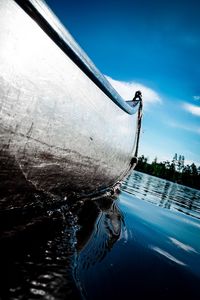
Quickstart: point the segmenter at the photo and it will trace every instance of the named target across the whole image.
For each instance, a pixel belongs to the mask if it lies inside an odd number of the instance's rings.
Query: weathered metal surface
[[[67,30],[63,26],[57,18],[48,7],[43,0],[13,0],[16,2],[25,10],[30,17],[34,19],[37,23],[48,35],[57,45],[70,58],[108,97],[127,113],[131,114],[135,113],[135,109],[126,103],[124,100],[117,92],[108,81],[100,72],[93,63],[76,42]]]
[[[108,97],[55,43],[38,25],[35,21],[26,14],[17,3],[11,0],[1,0],[0,7],[0,138],[0,184],[7,194],[9,189],[22,188],[25,184],[34,188],[55,193],[59,193],[72,191],[80,193],[86,193],[113,185],[117,181],[122,178],[129,168],[131,159],[135,150],[136,140],[137,114],[131,115],[127,114]],[[0,209],[3,204],[3,195],[0,199]]]

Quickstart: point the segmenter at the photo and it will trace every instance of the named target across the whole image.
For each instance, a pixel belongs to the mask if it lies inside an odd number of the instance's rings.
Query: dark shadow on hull
[[[34,187],[31,183],[27,181],[19,165],[16,161],[15,157],[10,154],[6,149],[5,145],[0,151],[0,210],[5,209],[17,207],[21,207],[31,203],[29,196],[22,200],[21,199],[21,195],[24,194],[34,193],[36,191]]]

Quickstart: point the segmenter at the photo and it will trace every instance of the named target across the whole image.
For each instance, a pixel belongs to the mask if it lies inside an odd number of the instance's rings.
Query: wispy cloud
[[[182,105],[183,109],[184,109],[194,115],[199,116],[200,116],[200,106],[198,106],[191,104],[187,103],[183,103]]]
[[[160,95],[155,91],[154,90],[139,83],[131,81],[129,82],[115,80],[108,76],[105,76],[107,79],[120,95],[126,100],[131,100],[137,90],[141,90],[142,92],[144,102],[144,106],[145,105],[156,103],[161,103],[162,101]]]
[[[200,127],[188,125],[186,124],[182,124],[172,121],[167,122],[168,125],[172,127],[181,129],[187,131],[194,132],[192,133],[200,134]]]

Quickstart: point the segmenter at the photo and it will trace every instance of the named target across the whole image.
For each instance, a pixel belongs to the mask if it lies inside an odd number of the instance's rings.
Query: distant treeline
[[[171,161],[159,162],[158,163],[156,157],[155,159],[152,163],[148,163],[148,159],[142,155],[142,156],[138,158],[138,163],[135,169],[142,172],[171,181],[179,183],[193,188],[200,189],[200,167],[197,168],[195,164],[193,163],[190,165],[184,165],[184,158],[183,156],[179,156],[179,160],[177,160],[177,154],[175,154],[175,158]]]

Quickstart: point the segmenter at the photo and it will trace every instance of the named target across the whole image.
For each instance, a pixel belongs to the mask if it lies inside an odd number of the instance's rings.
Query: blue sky
[[[188,163],[194,162],[200,166],[200,1],[194,0],[174,0],[162,1],[154,0],[150,1],[146,0],[100,1],[87,1],[45,0],[48,4],[102,73],[107,76],[116,89],[126,98],[131,98],[138,87],[142,89],[144,101],[144,115],[140,149],[140,154],[148,156],[150,160],[156,157],[160,160],[172,159],[175,153],[183,155]]]

